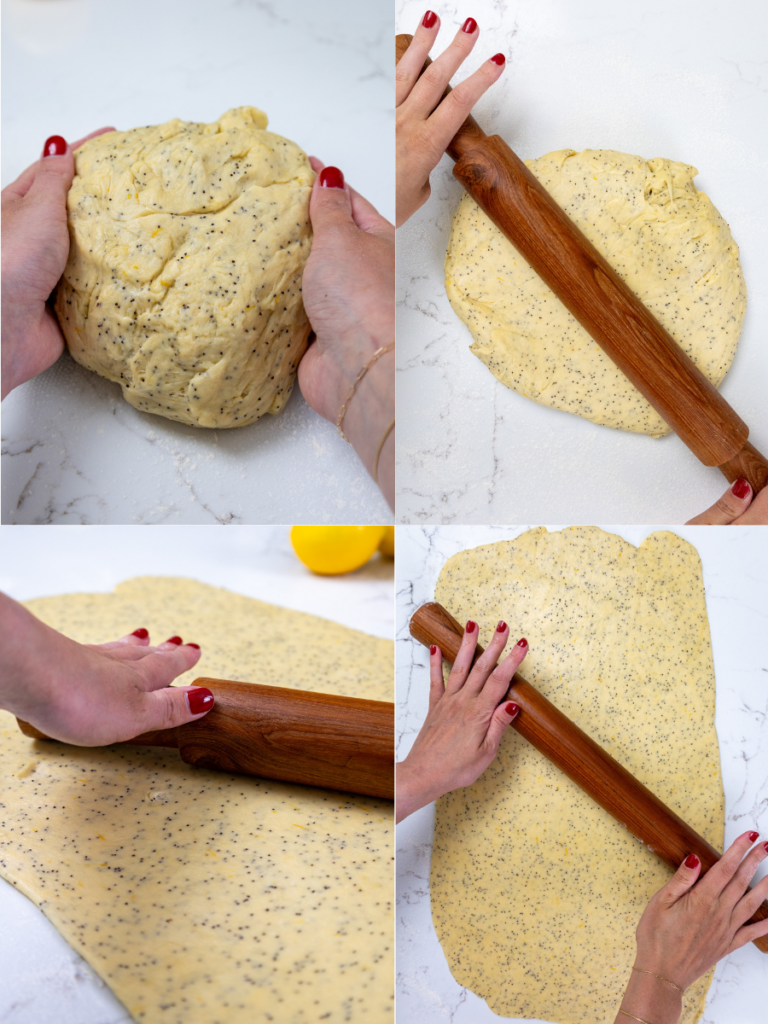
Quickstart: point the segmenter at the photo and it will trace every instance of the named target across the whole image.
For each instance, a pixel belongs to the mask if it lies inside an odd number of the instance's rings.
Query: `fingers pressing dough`
[[[314,174],[305,153],[294,143],[266,130],[267,116],[253,107],[239,107],[209,125],[173,120],[162,125],[110,132],[87,141],[76,153],[76,175],[67,199],[71,253],[56,297],[56,312],[72,356],[84,366],[121,385],[125,399],[137,409],[196,426],[216,428],[248,425],[266,413],[278,414],[288,400],[310,330],[302,302],[301,277],[312,244],[308,208]]]

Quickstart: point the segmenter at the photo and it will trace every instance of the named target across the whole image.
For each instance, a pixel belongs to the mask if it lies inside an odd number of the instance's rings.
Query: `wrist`
[[[682,995],[671,986],[657,977],[632,971],[624,996],[620,1004],[620,1009],[651,1024],[677,1024],[682,1011]],[[617,1022],[628,1024],[633,1019],[622,1014],[617,1014]]]
[[[396,765],[396,823],[401,821],[417,810],[439,798],[447,790],[438,786],[426,776],[411,759],[410,755]]]

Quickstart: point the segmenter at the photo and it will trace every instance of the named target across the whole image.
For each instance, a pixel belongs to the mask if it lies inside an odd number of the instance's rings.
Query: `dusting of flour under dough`
[[[610,150],[586,150],[580,153],[567,149],[525,162],[534,175],[714,385],[719,386],[734,357],[746,306],[746,291],[737,247],[728,226],[707,196],[694,187],[695,167],[664,159],[646,159]],[[505,386],[538,403],[578,415],[600,424],[659,437],[671,429],[583,328],[468,194],[464,196],[454,216],[445,264],[446,290],[453,309],[473,334],[471,350]]]
[[[531,645],[520,673],[715,847],[723,849],[724,799],[714,721],[715,680],[700,560],[694,546],[670,532],[653,533],[638,547],[591,526],[556,532],[534,528],[514,540],[482,546],[453,556],[441,571],[434,596],[460,621],[477,620],[482,644],[487,644],[499,619],[508,622],[511,636],[525,636]],[[474,785],[449,793],[437,802],[430,885],[433,922],[455,980],[486,1000],[495,1014],[571,1024],[612,1024],[635,957],[635,928],[649,897],[669,879],[672,870],[511,728],[504,736],[498,757]],[[701,1017],[712,971],[687,989],[680,1024],[695,1024]]]
[[[301,279],[312,241],[308,210],[314,174],[304,153],[296,144],[266,130],[267,116],[253,107],[239,107],[210,124],[173,120],[162,125],[108,133],[87,141],[75,154],[76,174],[67,199],[71,251],[56,298],[56,312],[72,356],[84,366],[121,385],[125,399],[137,409],[199,427],[221,428],[248,425],[266,413],[278,414],[288,400],[310,330],[302,302]]]

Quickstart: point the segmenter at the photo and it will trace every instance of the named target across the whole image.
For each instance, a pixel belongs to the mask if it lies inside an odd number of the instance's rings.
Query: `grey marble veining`
[[[697,548],[702,562],[717,686],[716,721],[726,802],[726,845],[750,827],[768,839],[768,641],[768,534],[763,527],[713,530],[707,527],[677,527],[673,529]],[[489,1024],[503,1020],[491,1011],[485,1002],[453,979],[433,927],[430,914],[429,877],[435,806],[431,803],[397,826],[397,990],[398,1024]],[[429,682],[428,651],[410,638],[407,625],[412,614],[425,601],[433,600],[438,573],[447,559],[461,550],[517,536],[531,527],[476,526],[398,527],[396,645],[397,761],[406,756],[426,714]],[[765,1024],[765,995],[768,990],[768,957],[750,943],[718,964],[701,1024]],[[669,527],[602,527],[637,545],[652,531]],[[765,876],[768,862],[762,863],[755,880]]]
[[[757,0],[714,0],[706,5],[680,0],[656,10],[616,0],[521,0],[515,3],[479,0],[470,7],[450,2],[435,5],[443,24],[434,53],[441,52],[469,14],[478,21],[480,35],[474,51],[452,81],[459,82],[497,51],[505,52],[508,64],[502,77],[476,105],[475,117],[487,133],[502,136],[523,160],[564,148],[611,148],[648,157],[662,156],[694,164],[700,171],[696,186],[706,192],[729,223],[740,249],[748,293],[748,309],[737,356],[720,390],[751,428],[750,438],[760,450],[768,451],[768,348],[762,340],[768,305],[763,284],[768,274],[765,233],[764,175],[768,154],[764,125],[768,122],[764,43],[768,30],[768,8]],[[658,439],[616,431],[534,403],[504,387],[469,350],[472,336],[453,312],[445,294],[443,266],[451,220],[463,192],[451,173],[453,164],[446,155],[431,176],[432,198],[398,232],[398,477],[397,520],[404,523],[484,523],[544,520],[682,523],[710,505],[728,486],[718,471],[703,467],[675,436]],[[398,32],[413,32],[425,8],[415,0],[396,0]]]
[[[173,117],[210,122],[232,106],[251,104],[267,111],[271,129],[298,142],[307,152],[342,168],[347,180],[392,220],[394,171],[391,49],[392,9],[387,0],[358,3],[346,0],[323,7],[305,0],[223,0],[215,5],[197,0],[138,0],[128,8],[114,0],[5,0],[3,7],[3,185],[11,181],[37,157],[47,136],[60,133],[71,141],[106,123],[125,128],[162,122]],[[245,428],[225,431],[200,430],[136,411],[123,400],[119,387],[81,368],[66,355],[41,376],[17,389],[2,404],[2,522],[6,524],[226,524],[292,522],[390,522],[392,513],[349,444],[307,406],[296,388],[285,411]]]

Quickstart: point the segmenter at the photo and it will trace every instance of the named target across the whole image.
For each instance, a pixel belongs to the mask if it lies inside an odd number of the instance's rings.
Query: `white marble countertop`
[[[477,120],[488,134],[499,133],[523,160],[561,149],[605,148],[684,161],[699,168],[697,187],[707,193],[728,222],[740,249],[749,298],[739,351],[720,391],[751,428],[751,441],[768,452],[768,350],[763,337],[768,314],[766,216],[761,200],[768,154],[765,40],[768,35],[768,7],[759,0],[673,0],[663,5],[639,5],[628,0],[519,0],[512,4],[478,0],[471,5],[450,1],[434,6],[443,24],[434,53],[441,52],[469,14],[478,21],[481,36],[455,84],[498,50],[508,56],[506,72],[474,109]],[[719,472],[702,466],[675,435],[658,440],[601,427],[573,415],[539,406],[505,388],[469,350],[471,334],[453,312],[445,295],[443,265],[451,221],[462,192],[446,155],[432,176],[432,197],[398,233],[398,521],[406,523],[503,523],[536,520],[682,523],[711,504],[728,486]],[[426,7],[421,0],[397,0],[397,31],[413,32]]]
[[[216,0],[137,0],[128,7],[114,0],[3,0],[3,186],[37,158],[51,133],[73,140],[106,123],[126,128],[178,118],[211,122],[232,106],[250,104],[267,111],[271,129],[296,141],[309,153],[341,167],[348,181],[393,220],[392,6],[387,0],[340,0],[322,6],[307,0]],[[387,505],[350,446],[307,406],[296,387],[285,411],[244,428],[220,431],[201,430],[139,412],[126,403],[117,386],[80,367],[66,353],[52,369],[14,391],[2,405],[3,471],[2,522],[28,524],[392,522]]]
[[[766,623],[768,615],[768,534],[762,526],[729,530],[704,527],[678,527],[674,531],[697,547],[702,562],[717,684],[716,719],[726,803],[725,844],[752,826],[768,838],[768,650]],[[397,994],[398,1024],[489,1024],[503,1020],[489,1009],[485,1002],[453,980],[430,918],[429,875],[435,810],[432,803],[397,826]],[[429,678],[427,650],[410,638],[407,621],[419,605],[432,599],[439,571],[450,556],[464,549],[517,536],[530,527],[397,527],[397,708],[397,760],[406,756],[426,714]],[[768,957],[750,943],[718,964],[701,1024],[764,1024],[768,973]],[[637,545],[658,527],[602,527]],[[755,880],[765,875],[768,862],[763,862]]]
[[[21,526],[0,531],[0,589],[19,600],[69,592],[107,592],[125,578],[140,575],[187,576],[265,601],[321,616],[380,637],[394,636],[393,563],[377,557],[356,573],[339,577],[315,577],[298,561],[289,545],[287,526],[247,527],[222,532],[203,527],[143,530],[139,527],[54,527],[49,530]],[[132,1018],[81,957],[74,952],[38,908],[6,881],[0,878],[0,1020],[5,1024],[130,1024]]]

